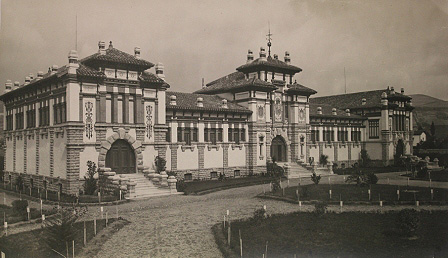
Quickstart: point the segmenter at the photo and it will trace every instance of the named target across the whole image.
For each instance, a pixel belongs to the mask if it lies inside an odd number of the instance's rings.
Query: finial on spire
[[[272,44],[271,42],[272,38],[270,37],[274,34],[271,34],[270,29],[270,24],[268,21],[268,29],[269,27],[268,34],[265,36],[267,36],[268,44],[267,42],[268,50],[268,56],[270,57],[271,50],[270,49],[270,48]]]

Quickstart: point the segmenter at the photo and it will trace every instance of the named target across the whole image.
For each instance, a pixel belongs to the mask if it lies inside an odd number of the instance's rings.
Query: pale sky
[[[344,93],[344,66],[346,70],[347,92],[352,92],[385,88],[390,85],[398,89],[404,86],[406,94],[422,93],[448,101],[448,2],[443,0],[353,0],[241,1],[237,0],[223,1],[143,1],[118,0],[114,1],[10,0],[1,0],[0,63],[0,91],[4,89],[6,79],[23,82],[26,75],[40,70],[45,72],[53,63],[62,66],[68,63],[67,55],[76,45],[76,14],[78,18],[78,53],[81,58],[97,52],[99,40],[112,41],[115,48],[132,54],[135,46],[141,47],[143,58],[154,63],[162,62],[165,67],[166,79],[173,91],[191,92],[201,87],[201,78],[208,82],[235,71],[235,68],[245,63],[247,50],[251,49],[257,58],[260,46],[266,46],[266,37],[269,21],[272,34],[272,54],[277,53],[282,61],[286,50],[290,52],[292,64],[302,68],[303,72],[296,76],[297,82],[317,90],[319,96]]]

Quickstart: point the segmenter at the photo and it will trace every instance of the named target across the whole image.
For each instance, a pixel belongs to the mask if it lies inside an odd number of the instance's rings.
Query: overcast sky
[[[165,65],[166,79],[173,91],[193,92],[201,87],[201,78],[208,82],[235,71],[236,67],[245,63],[247,50],[251,49],[257,58],[260,46],[266,46],[266,36],[269,22],[273,34],[272,49],[283,60],[285,50],[291,52],[291,63],[304,69],[296,78],[299,83],[317,90],[319,96],[344,93],[344,66],[346,70],[347,92],[354,92],[393,86],[397,89],[404,87],[407,94],[421,93],[448,100],[448,2],[444,0],[354,0],[252,1],[143,1],[119,0],[113,1],[1,0],[0,63],[0,81],[2,90],[7,79],[23,82],[26,75],[41,70],[45,72],[53,63],[61,66],[68,63],[67,53],[76,46],[76,14],[78,18],[77,49],[81,58],[97,52],[99,40],[112,41],[115,48],[132,54],[135,46],[141,47],[143,58],[154,63],[161,62]]]

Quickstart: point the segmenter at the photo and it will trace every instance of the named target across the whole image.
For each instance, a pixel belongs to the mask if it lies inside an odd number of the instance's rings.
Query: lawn
[[[393,166],[388,166],[384,167],[371,167],[359,168],[361,171],[367,174],[370,173],[378,174],[379,173],[386,173],[395,172],[406,171],[406,169],[401,167]],[[355,168],[346,168],[344,169],[340,168],[336,168],[338,169],[334,169],[334,173],[340,175],[349,175],[353,174],[356,170]]]
[[[261,257],[266,251],[267,244],[267,257],[320,257],[448,257],[448,211],[434,211],[432,212],[419,212],[420,226],[416,232],[417,239],[406,237],[398,229],[396,221],[398,214],[394,212],[384,213],[357,213],[353,212],[341,213],[330,213],[319,215],[312,213],[304,213],[278,214],[263,220],[256,220],[236,221],[231,223],[231,248],[238,258],[240,251],[239,236],[240,232],[243,245],[243,257]],[[221,232],[221,237],[216,239],[217,243],[221,250],[226,249],[227,244],[224,240],[228,230],[223,230],[222,225],[215,225],[214,230]]]
[[[297,186],[284,189],[284,197],[294,200],[298,200],[297,190],[301,201],[312,201],[316,200],[321,201],[337,201],[341,200],[345,202],[354,201],[369,201],[369,196],[368,191],[370,188],[371,194],[371,201],[377,201],[380,199],[386,203],[391,202],[397,202],[398,200],[397,190],[400,190],[400,201],[431,201],[431,188],[425,187],[403,186],[376,184],[369,186],[359,186],[355,184],[335,184],[333,185],[325,184],[314,185]],[[446,202],[448,199],[448,189],[433,188],[433,201]],[[278,191],[272,194],[278,196],[283,196],[283,191]],[[331,189],[332,193],[332,197],[330,200],[329,190]]]
[[[217,180],[210,180],[196,181],[184,182],[182,188],[178,187],[178,191],[184,192],[186,194],[195,194],[213,191],[251,185],[263,184],[268,183],[274,180],[274,179],[270,177],[256,176],[252,176],[248,177],[234,178],[229,178],[221,181]]]
[[[4,218],[9,225],[15,223],[22,221],[26,221],[28,216],[26,211],[25,211],[20,214],[13,210],[14,209],[10,206],[4,205],[0,205],[0,216],[2,216],[2,221]],[[30,211],[30,218],[32,219],[41,218],[41,215],[40,210],[34,209],[36,208],[31,208]],[[53,210],[43,210],[43,215],[44,213],[47,217],[48,216],[55,213],[57,211]]]
[[[6,237],[4,236],[0,238],[0,250],[6,254],[6,257],[60,257],[48,247],[45,241],[45,233],[43,229],[39,229],[11,235]],[[74,224],[76,229],[75,242],[75,255],[78,255],[81,251],[83,247],[83,222],[78,222]],[[110,232],[116,232],[129,222],[124,220],[108,219],[108,228],[114,229]],[[93,225],[93,221],[86,221],[87,237],[87,241],[90,241],[94,236]],[[105,228],[105,219],[101,220],[97,220],[97,233],[98,233]],[[69,243],[69,252],[71,257],[72,251],[72,243]]]
[[[430,171],[430,177],[432,181],[447,182],[448,182],[448,169],[443,169],[445,170],[434,171]],[[426,178],[410,178],[413,180],[418,180],[429,181],[429,176],[428,174]]]

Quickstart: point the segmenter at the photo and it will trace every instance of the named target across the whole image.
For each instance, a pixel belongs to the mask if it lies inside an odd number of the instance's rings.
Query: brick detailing
[[[205,144],[198,143],[200,144],[197,145],[198,151],[198,165],[199,169],[203,169],[204,167],[204,154]]]
[[[338,148],[339,144],[337,143],[333,143],[334,155],[334,162],[337,162],[338,161],[338,157],[339,147]]]
[[[143,128],[136,128],[136,140],[139,141],[143,142],[145,138],[145,129]]]
[[[223,167],[226,168],[228,167],[228,153],[229,145],[225,143],[222,144],[223,152]]]
[[[53,177],[54,175],[54,131],[52,128],[49,132],[50,138],[50,149],[49,153],[50,159],[50,176]]]
[[[35,139],[36,151],[36,175],[40,174],[39,173],[39,167],[40,161],[39,163],[40,159],[39,152],[40,139],[40,135],[39,130],[36,130],[35,133],[35,137],[36,141]]]
[[[59,182],[63,184],[63,192],[70,194],[75,194],[79,191],[80,183],[79,179],[80,175],[80,153],[84,148],[82,144],[83,142],[83,135],[84,129],[82,124],[77,126],[70,126],[66,128],[66,140],[67,144],[66,165],[66,174],[67,180],[62,180]]]
[[[290,139],[291,144],[290,147],[290,152],[291,156],[289,160],[291,162],[296,162],[299,158],[299,146],[298,131],[298,127],[294,125],[292,125],[290,129],[288,131]]]
[[[177,154],[178,144],[172,144],[170,145],[171,155],[171,171],[176,171],[177,169]]]
[[[14,133],[13,136],[13,170],[15,173],[16,169],[16,143],[17,139],[18,135],[17,137]]]
[[[96,137],[96,150],[99,151],[100,151],[101,142],[102,142],[106,140],[106,134],[107,130],[106,127],[95,127]]]
[[[168,126],[162,125],[155,125],[154,128],[154,141],[157,143],[165,143],[166,141],[166,134],[168,130]],[[145,128],[143,128],[143,138],[145,133]]]
[[[23,139],[24,143],[24,149],[23,147],[24,155],[24,165],[23,169],[24,173],[27,173],[27,137],[29,137],[25,134]]]

